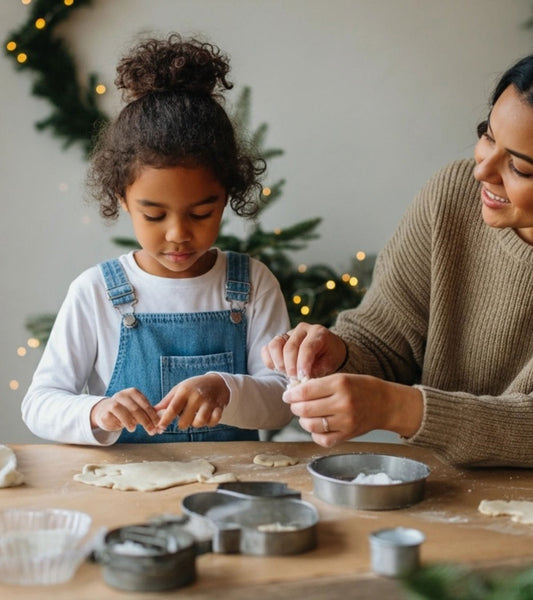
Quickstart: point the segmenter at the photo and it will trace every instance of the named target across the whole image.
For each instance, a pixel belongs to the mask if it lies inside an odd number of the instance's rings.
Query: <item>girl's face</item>
[[[519,236],[533,246],[533,107],[525,101],[516,88],[511,85],[502,94],[493,107],[489,118],[487,131],[479,140],[475,149],[476,166],[473,174],[481,184],[482,215],[485,222],[492,227],[503,228],[510,227],[516,230]]]
[[[144,167],[136,179],[126,190],[122,205],[130,215],[136,237],[142,249],[135,254],[137,264],[148,273],[162,277],[179,278],[195,277],[206,273],[214,264],[216,256],[210,251],[218,235],[221,221],[227,198],[225,190],[209,169],[202,167],[188,168],[177,166],[168,168]]]

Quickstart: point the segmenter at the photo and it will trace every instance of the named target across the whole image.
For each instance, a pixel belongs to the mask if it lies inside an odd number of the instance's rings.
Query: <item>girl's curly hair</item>
[[[234,87],[226,78],[229,71],[229,59],[214,45],[194,39],[184,41],[179,34],[172,34],[166,39],[148,39],[139,43],[118,63],[115,83],[127,103],[116,118],[99,133],[91,160],[87,180],[94,197],[100,202],[100,212],[103,217],[113,219],[119,215],[120,201],[143,167],[164,168],[176,166],[203,166],[210,169],[226,190],[231,208],[240,216],[253,216],[258,211],[261,187],[258,177],[266,170],[265,161],[244,149],[244,144],[237,139],[236,132],[222,104],[223,92]]]

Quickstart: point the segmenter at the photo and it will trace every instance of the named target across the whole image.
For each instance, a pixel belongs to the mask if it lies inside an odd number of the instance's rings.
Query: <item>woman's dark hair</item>
[[[114,121],[100,132],[91,159],[87,180],[95,198],[100,202],[100,213],[106,218],[116,218],[126,189],[135,179],[142,167],[165,168],[177,166],[194,167],[201,166],[210,169],[227,192],[231,208],[240,216],[252,216],[258,211],[261,187],[258,178],[265,170],[265,161],[243,150],[243,142],[238,140],[233,126],[221,103],[223,92],[234,87],[226,78],[229,71],[229,59],[214,45],[194,39],[185,41],[177,34],[171,34],[166,40],[147,39],[135,46],[118,64],[115,83],[127,103]]]
[[[503,74],[495,87],[490,100],[490,111],[504,91],[512,84],[521,94],[524,100],[533,106],[533,53],[521,59],[513,65]],[[487,131],[488,121],[486,120],[479,124],[477,128],[479,138]]]

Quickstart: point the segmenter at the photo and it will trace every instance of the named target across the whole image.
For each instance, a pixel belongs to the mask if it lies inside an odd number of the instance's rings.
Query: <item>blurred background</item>
[[[319,236],[293,255],[296,264],[326,264],[339,273],[349,272],[359,251],[371,257],[382,248],[417,191],[436,169],[453,159],[472,155],[477,123],[486,116],[488,97],[499,75],[516,60],[533,50],[533,30],[527,26],[533,10],[529,0],[224,0],[94,0],[87,6],[77,7],[56,31],[74,57],[80,83],[93,71],[108,91],[97,99],[100,109],[112,117],[122,105],[113,85],[117,60],[142,34],[165,35],[171,31],[206,37],[231,56],[233,89],[226,98],[229,110],[245,86],[250,88],[250,127],[268,124],[266,145],[284,150],[282,156],[271,159],[265,183],[286,179],[281,197],[260,217],[264,229],[283,229],[313,216],[322,219],[316,230]],[[126,218],[109,227],[100,220],[96,206],[87,203],[84,188],[86,157],[80,145],[65,146],[50,130],[38,131],[34,124],[50,115],[51,105],[32,93],[33,75],[28,71],[18,71],[12,58],[5,51],[0,58],[1,96],[0,192],[3,200],[0,233],[2,239],[0,332],[3,344],[0,365],[0,443],[41,442],[27,431],[20,417],[20,404],[42,351],[32,343],[25,323],[30,316],[57,312],[71,280],[87,267],[123,252],[111,239],[132,234]],[[4,0],[0,1],[0,31],[4,42],[29,19],[31,1]],[[246,226],[230,220],[229,229],[241,236]]]

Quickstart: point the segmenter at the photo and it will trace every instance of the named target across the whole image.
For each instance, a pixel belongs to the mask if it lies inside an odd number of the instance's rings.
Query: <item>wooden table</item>
[[[320,515],[317,549],[303,554],[285,557],[267,557],[208,553],[197,558],[197,582],[171,592],[155,593],[125,592],[111,588],[104,582],[98,565],[84,563],[70,582],[61,585],[26,587],[0,585],[0,598],[79,600],[190,598],[199,600],[218,597],[235,599],[266,598],[317,599],[348,598],[356,599],[375,598],[399,599],[405,596],[395,580],[375,576],[370,569],[368,536],[371,531],[390,526],[416,527],[425,533],[426,540],[421,549],[422,563],[459,562],[473,567],[525,565],[533,561],[533,526],[514,523],[507,517],[485,517],[476,510],[481,499],[533,499],[533,471],[516,469],[459,470],[443,463],[430,451],[403,445],[350,442],[326,450],[311,442],[224,442],[132,445],[118,445],[108,448],[81,447],[50,444],[36,445],[10,445],[17,455],[18,465],[27,482],[21,487],[0,489],[0,509],[16,506],[69,508],[88,512],[93,520],[93,530],[144,522],[156,515],[167,513],[181,514],[181,499],[195,492],[217,489],[215,484],[195,483],[154,492],[128,492],[90,486],[72,480],[86,463],[118,463],[148,460],[186,460],[203,457],[213,464],[218,472],[232,472],[242,481],[281,481],[300,491],[303,499],[314,504]],[[306,468],[308,461],[321,456],[347,452],[374,452],[408,457],[425,462],[431,468],[424,499],[412,507],[390,511],[364,511],[328,504],[314,497],[311,478]],[[282,453],[299,458],[299,464],[289,467],[268,468],[253,464],[252,459],[258,453]]]

